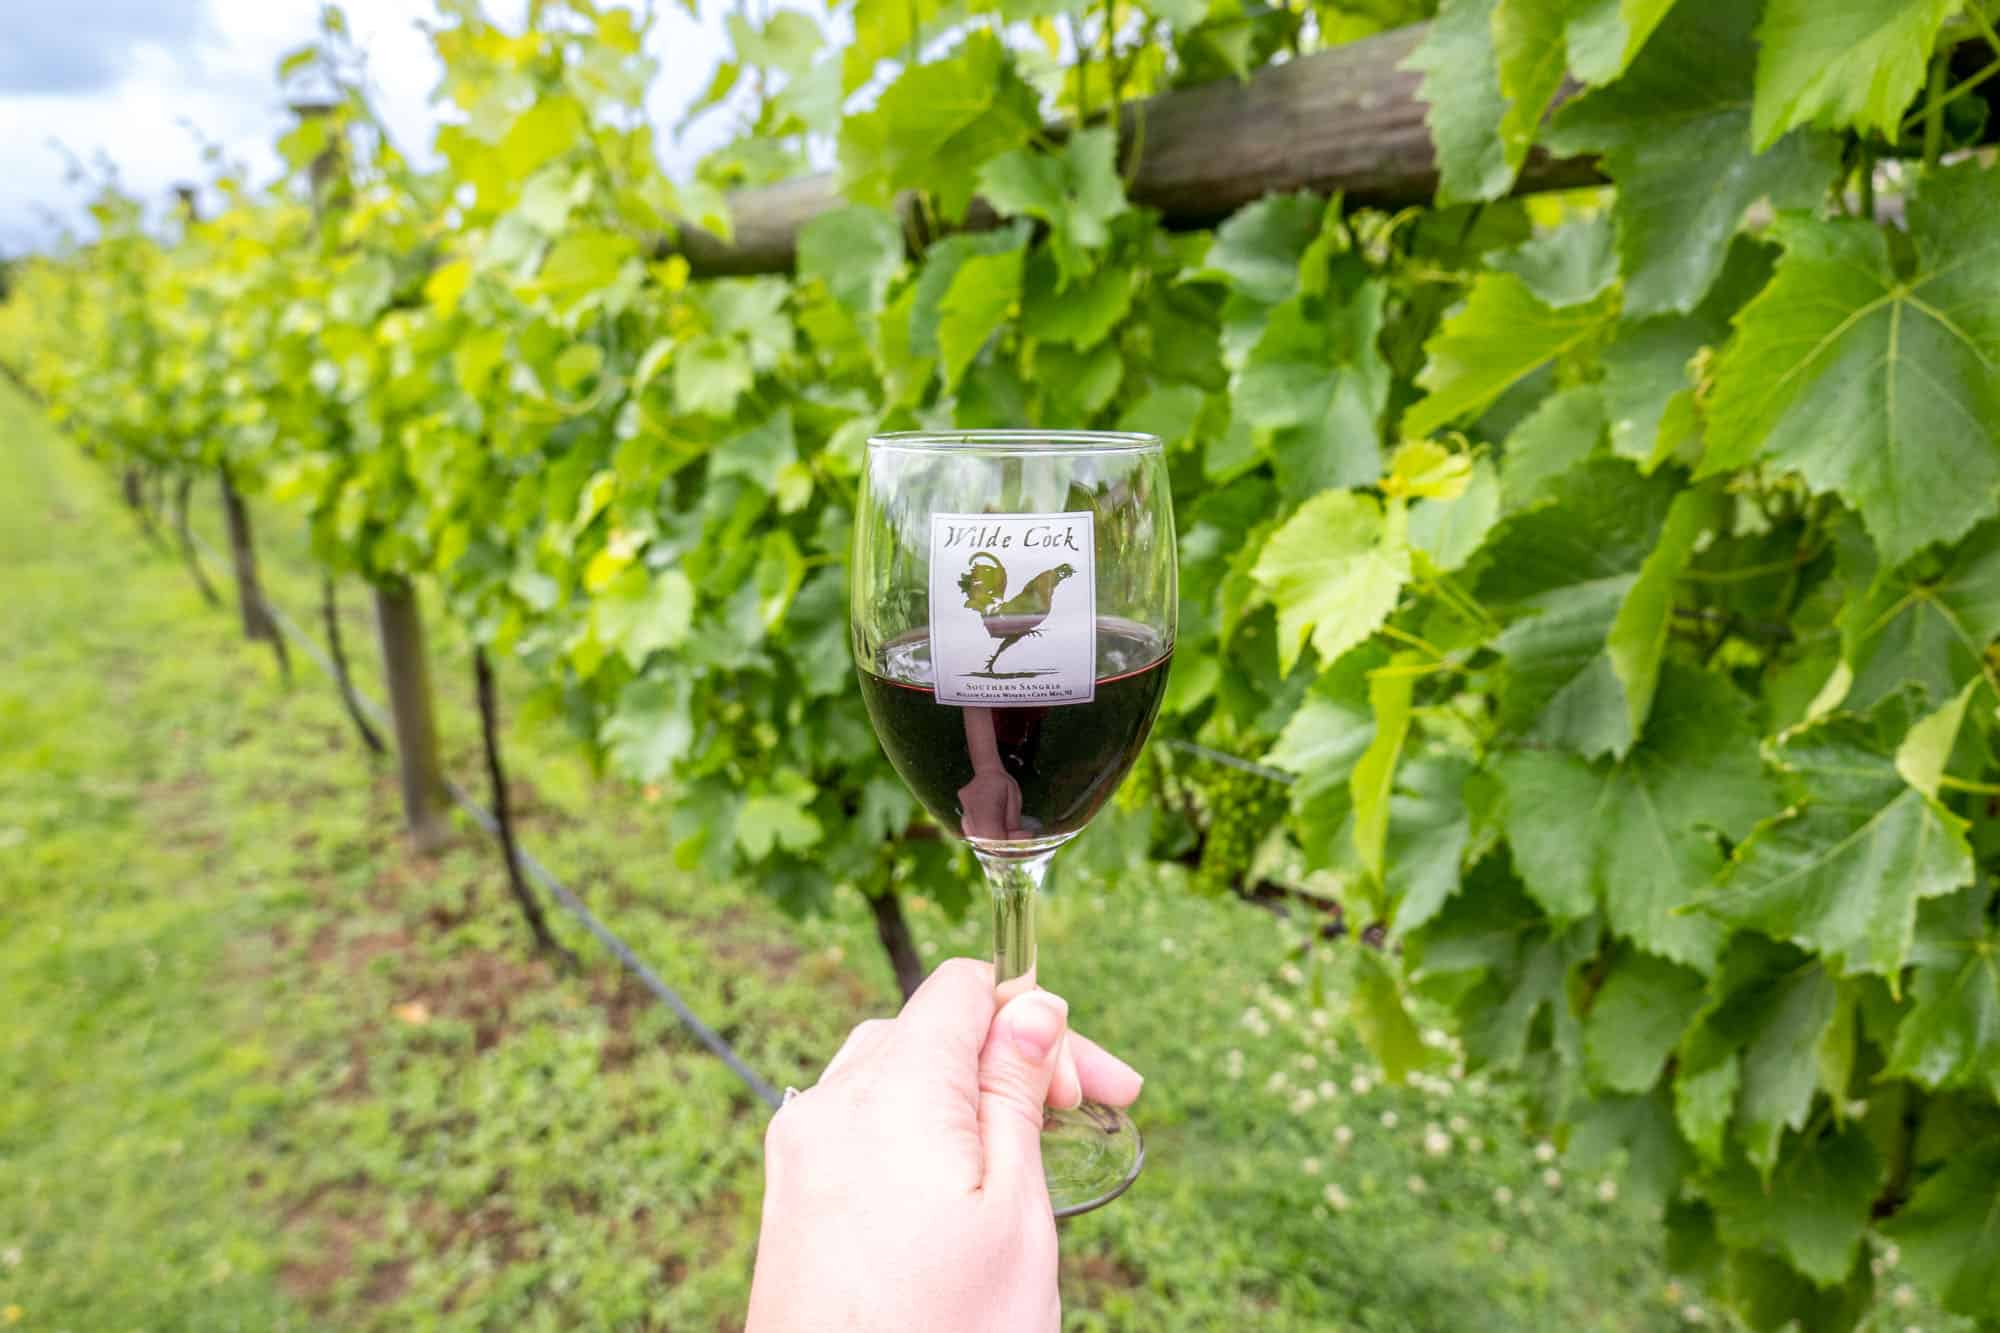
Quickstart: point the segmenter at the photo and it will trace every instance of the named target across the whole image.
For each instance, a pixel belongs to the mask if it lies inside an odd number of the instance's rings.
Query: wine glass
[[[1002,1003],[1036,984],[1034,902],[1055,850],[1078,834],[1115,791],[1142,749],[1167,683],[1177,624],[1177,561],[1169,481],[1159,439],[1142,434],[1009,430],[879,435],[869,440],[856,524],[851,583],[852,644],[868,712],[887,757],[914,794],[945,829],[968,842],[983,867],[993,896],[995,978]],[[1074,1111],[1048,1111],[1041,1145],[1055,1215],[1085,1212],[1122,1194],[1143,1165],[1143,1140],[1122,1110],[1088,1103]]]

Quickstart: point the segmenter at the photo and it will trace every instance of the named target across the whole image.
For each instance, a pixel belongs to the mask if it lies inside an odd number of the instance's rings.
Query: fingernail
[[[1006,1018],[1010,1036],[1020,1054],[1031,1063],[1040,1064],[1045,1060],[1066,1029],[1067,1004],[1061,998],[1044,992],[1032,992],[1016,999],[1007,1007]]]

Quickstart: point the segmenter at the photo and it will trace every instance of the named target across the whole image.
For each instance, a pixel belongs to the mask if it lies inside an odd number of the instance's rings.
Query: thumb
[[[1044,1190],[1040,1143],[1045,1107],[1067,1029],[1067,1002],[1046,991],[1028,990],[1005,1004],[992,1023],[980,1060],[980,1126],[985,1155],[986,1188]]]

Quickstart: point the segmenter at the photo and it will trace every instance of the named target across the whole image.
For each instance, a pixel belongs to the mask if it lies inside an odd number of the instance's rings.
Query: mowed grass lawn
[[[564,977],[530,954],[488,845],[467,826],[440,859],[414,860],[399,842],[393,776],[354,741],[326,679],[301,658],[291,688],[114,501],[110,481],[0,387],[0,1322],[21,1329],[738,1329],[757,1221],[763,1108],[560,912],[556,924],[585,967]],[[1654,1215],[1602,1168],[1580,1174],[1524,1129],[1509,1088],[1440,1074],[1415,1087],[1385,1087],[1342,1018],[1343,944],[1309,946],[1297,926],[1250,907],[1199,899],[1152,871],[1058,885],[1043,914],[1044,980],[1070,997],[1077,1021],[1147,1071],[1148,1172],[1123,1202],[1065,1226],[1064,1286],[1071,1329],[1638,1330],[1723,1322],[1662,1270]],[[893,989],[858,899],[821,921],[788,920],[750,887],[706,883],[676,871],[667,852],[666,801],[596,781],[556,724],[516,717],[510,736],[526,839],[776,1084],[806,1083],[852,1023],[893,1009]],[[476,785],[475,718],[463,649],[441,625],[435,672],[451,770]],[[295,515],[260,510],[273,594],[305,620],[317,586],[297,555]],[[983,923],[914,913],[928,958],[982,951]],[[352,651],[372,657],[358,589],[349,588]]]

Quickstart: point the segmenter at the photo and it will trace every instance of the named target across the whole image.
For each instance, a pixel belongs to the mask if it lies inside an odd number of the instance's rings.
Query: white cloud
[[[276,141],[290,123],[274,72],[282,54],[311,39],[316,29],[318,0],[73,0],[10,16],[5,24],[25,35],[24,49],[47,52],[53,62],[85,49],[90,61],[63,78],[24,78],[16,60],[0,64],[0,253],[51,242],[60,223],[81,229],[85,217],[79,188],[64,182],[65,162],[52,140],[87,159],[114,163],[125,190],[161,208],[177,182],[206,179],[200,143],[213,142],[260,181],[277,172]],[[440,69],[417,22],[434,12],[424,0],[345,0],[350,29],[368,56],[368,75],[379,110],[403,152],[425,161],[438,117],[429,100]],[[669,169],[685,170],[729,128],[716,116],[698,123],[683,143],[666,142],[666,133],[704,87],[726,48],[721,8],[697,20],[669,0],[659,5],[649,48],[662,67],[648,101],[648,115],[661,132]],[[519,26],[526,0],[492,0],[488,10],[504,23]],[[58,27],[89,32],[95,45],[68,40]],[[164,10],[177,10],[183,22],[160,21]]]

